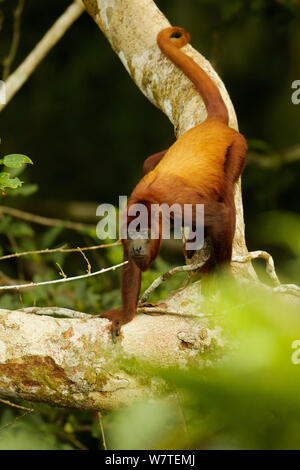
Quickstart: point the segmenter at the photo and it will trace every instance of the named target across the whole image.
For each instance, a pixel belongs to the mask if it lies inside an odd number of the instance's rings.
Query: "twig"
[[[183,410],[181,404],[180,396],[178,391],[175,391],[175,399],[178,411],[178,413],[179,419],[182,425],[182,426],[186,441],[186,443],[190,445],[191,443],[190,435],[189,434],[186,421]]]
[[[88,267],[87,272],[89,274],[91,274],[91,265],[87,257],[82,250],[78,247],[78,249],[82,255],[85,260],[87,264],[87,269]]]
[[[24,61],[7,80],[6,85],[6,103],[0,105],[0,111],[2,111],[11,99],[28,79],[42,60],[44,59],[47,54],[56,44],[66,32],[69,28],[80,16],[85,11],[84,7],[80,1],[75,0],[66,10],[48,31],[42,39],[31,52]]]
[[[86,313],[74,311],[66,308],[56,307],[27,307],[18,310],[21,312],[32,314],[50,316],[55,316],[63,318],[80,319],[88,319],[93,318],[93,315],[88,314]]]
[[[144,303],[148,298],[153,291],[163,282],[170,277],[180,272],[187,272],[196,270],[202,267],[204,263],[204,260],[203,262],[196,264],[192,264],[188,265],[180,266],[173,268],[156,279],[153,282],[144,292],[140,298],[139,302]]]
[[[48,281],[44,281],[36,283],[33,282],[25,284],[14,285],[4,286],[0,286],[0,290],[4,291],[5,290],[16,290],[28,288],[32,288],[42,286],[56,284],[60,283],[73,281],[90,277],[105,273],[109,271],[114,270],[128,263],[128,261],[125,261],[117,265],[102,269],[93,273],[82,275],[67,278]]]
[[[58,307],[25,307],[27,308],[18,309],[18,311],[23,312],[29,314],[34,314],[44,316],[56,316],[61,318],[80,319],[92,319],[96,317],[90,314],[74,311],[66,308]],[[147,306],[139,307],[138,305],[137,313],[141,313],[150,315],[154,313],[155,314],[161,314],[182,316],[189,317],[197,317],[201,318],[213,315],[209,313],[195,313],[191,312],[187,313],[171,311],[160,307],[145,307]]]
[[[0,432],[5,429],[14,425],[23,418],[29,414],[35,411],[36,410],[30,411],[32,410],[28,411],[27,411],[21,415],[16,417],[12,422],[7,423],[1,427],[0,428]]]
[[[80,450],[88,450],[88,448],[83,444],[73,435],[64,431],[59,431],[58,430],[57,435],[60,439],[66,440],[66,441],[71,443],[74,446]]]
[[[249,252],[247,255],[233,258],[232,261],[242,263],[248,262],[260,258],[266,260],[266,271],[274,283],[276,287],[272,288],[273,292],[275,292],[293,295],[300,297],[300,287],[294,284],[281,284],[277,276],[275,269],[274,262],[272,256],[268,253],[264,251],[257,251],[253,252]]]
[[[107,248],[115,246],[119,246],[121,243],[121,241],[117,241],[112,243],[92,246],[77,248],[72,248],[68,249],[64,248],[66,245],[61,246],[63,247],[52,249],[48,249],[29,251],[17,253],[6,255],[0,257],[0,261],[13,258],[25,256],[29,255],[44,254],[54,253],[59,252],[64,253],[81,252],[85,251],[96,250],[104,248]],[[0,274],[2,275],[1,271]]]
[[[20,34],[21,20],[24,4],[24,0],[18,0],[18,4],[14,10],[14,14],[13,35],[10,50],[8,56],[4,58],[3,63],[3,70],[2,79],[5,80],[8,78],[10,71],[11,66],[15,58],[18,48],[20,40]]]
[[[2,211],[2,213],[7,214],[12,216],[29,222],[52,227],[61,226],[67,229],[75,230],[77,231],[90,230],[96,228],[92,225],[84,224],[70,221],[66,221],[61,219],[49,218],[42,216],[37,215],[17,209],[0,205],[0,215]]]
[[[58,266],[59,270],[59,274],[65,279],[67,278],[67,276],[64,272],[61,266],[57,261],[56,264]]]
[[[172,315],[190,317],[194,317],[201,318],[213,315],[210,313],[195,313],[191,312],[187,313],[183,312],[171,311],[164,308],[156,307],[149,307],[143,306],[145,307],[138,307],[137,309],[137,313],[142,313],[151,315],[152,314],[159,314]]]
[[[266,270],[276,287],[273,289],[275,292],[288,293],[296,296],[300,296],[300,287],[291,284],[287,285],[281,285],[276,273],[273,259],[271,255],[264,251],[257,251],[253,252],[249,252],[247,255],[233,258],[231,262],[245,263],[258,258],[264,259],[266,262]],[[205,261],[201,262],[202,263],[181,266],[173,268],[156,279],[153,282],[143,293],[139,300],[140,304],[144,303],[150,295],[160,284],[171,276],[179,272],[184,272],[196,270],[202,267]],[[173,315],[182,315],[181,313],[175,312],[171,312],[158,308],[138,307],[138,313],[161,313]],[[196,314],[193,316],[204,316],[207,314]]]
[[[102,440],[102,442],[104,450],[107,450],[107,446],[105,436],[103,424],[103,421],[102,414],[99,410],[98,415],[98,417],[100,429]]]
[[[16,408],[26,411],[30,412],[34,412],[35,410],[31,408],[26,407],[16,404],[4,399],[0,398],[0,402],[2,403],[10,406]]]
[[[268,253],[264,251],[256,251],[254,252],[250,252],[247,254],[243,256],[235,257],[232,259],[233,262],[244,263],[260,258],[265,260],[266,262],[266,271],[274,283],[275,285],[279,286],[280,282],[276,274],[274,262],[272,256]]]

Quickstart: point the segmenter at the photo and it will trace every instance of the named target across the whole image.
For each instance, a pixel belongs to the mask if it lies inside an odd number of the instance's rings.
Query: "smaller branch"
[[[276,273],[273,259],[271,255],[264,251],[257,251],[253,252],[250,252],[244,256],[234,257],[231,262],[246,263],[259,258],[264,259],[266,263],[266,271],[275,285],[276,287],[272,291],[300,296],[300,287],[292,284],[285,285],[281,285]],[[200,262],[202,263],[181,266],[173,268],[156,279],[153,282],[143,293],[139,300],[139,304],[144,304],[150,295],[160,284],[173,275],[179,272],[188,272],[197,270],[202,267],[205,261]],[[175,312],[170,312],[164,309],[153,307],[150,308],[141,306],[137,308],[139,313],[160,313],[172,315],[182,315],[181,313]],[[206,314],[199,314],[195,316],[202,316]]]
[[[6,206],[0,206],[0,213],[7,214],[12,216],[29,222],[51,227],[62,226],[63,228],[79,231],[95,229],[93,225],[84,224],[75,222],[67,221],[61,219],[49,218],[33,214],[17,209]]]
[[[93,273],[82,275],[67,278],[59,279],[48,281],[44,281],[36,283],[33,282],[24,284],[4,286],[0,286],[0,291],[11,290],[18,290],[28,288],[32,288],[41,286],[57,284],[60,283],[73,281],[90,277],[105,273],[105,272],[112,271],[128,263],[128,260],[117,265],[102,269]]]
[[[94,317],[91,315],[86,313],[74,311],[66,308],[56,307],[29,307],[20,309],[18,310],[21,312],[32,314],[50,316],[55,316],[63,318],[78,319],[88,319]]]
[[[161,315],[159,314],[171,315],[189,317],[194,317],[201,318],[213,315],[210,313],[195,313],[191,312],[187,313],[181,312],[171,311],[164,308],[156,307],[149,307],[143,306],[145,307],[138,307],[137,309],[137,313],[143,313],[149,315],[156,314]]]
[[[266,263],[266,271],[271,279],[277,287],[281,284],[277,276],[275,269],[274,261],[271,255],[268,253],[264,251],[253,251],[255,252],[250,252],[247,254],[243,256],[238,257],[234,257],[232,260],[233,262],[244,263],[251,261],[255,259],[264,259]]]
[[[173,268],[156,279],[153,282],[144,292],[140,298],[139,303],[144,303],[148,298],[153,291],[163,282],[170,277],[180,272],[186,272],[193,271],[199,269],[203,266],[204,262],[203,260],[203,262],[196,264],[192,264],[188,265],[180,266]]]
[[[56,433],[59,438],[68,442],[72,444],[72,445],[80,450],[88,450],[88,448],[83,444],[74,436],[73,435],[62,430],[61,430]]]
[[[271,255],[264,251],[257,251],[253,252],[249,252],[247,255],[233,258],[233,262],[245,263],[260,258],[266,260],[266,271],[276,286],[276,287],[272,288],[273,292],[275,292],[293,295],[300,297],[300,287],[294,284],[281,284],[278,278],[275,270],[274,261]]]
[[[11,402],[7,400],[0,398],[0,402],[9,406],[20,409],[26,411],[30,412],[34,412],[35,410],[32,408],[25,407]]]
[[[56,307],[25,307],[27,308],[18,309],[18,311],[30,314],[32,314],[64,318],[77,319],[89,319],[94,318],[94,315],[89,314],[81,312],[74,311],[66,308]],[[141,306],[137,308],[137,313],[141,313],[149,315],[156,314],[162,314],[182,316],[191,317],[203,317],[210,316],[210,313],[205,314],[191,313],[187,314],[179,312],[172,311],[159,307],[152,306],[150,307],[145,306]]]
[[[87,273],[90,274],[91,274],[91,265],[87,257],[84,253],[79,247],[78,249],[80,253],[81,253],[87,264]]]
[[[48,31],[42,39],[31,52],[24,61],[7,80],[6,85],[6,103],[0,105],[0,113],[8,103],[28,79],[40,63],[66,32],[73,23],[78,19],[85,9],[81,1],[75,0],[66,10]]]
[[[112,247],[121,245],[121,241],[117,241],[109,244],[98,245],[86,247],[76,248],[71,248],[69,249],[63,248],[67,245],[63,245],[62,247],[54,249],[47,249],[30,251],[17,253],[6,255],[0,257],[0,261],[13,258],[25,256],[30,255],[42,254],[46,254],[60,252],[65,253],[80,252],[94,250]],[[1,271],[0,274],[2,274]]]
[[[58,265],[59,270],[59,274],[65,279],[67,278],[67,276],[64,272],[62,268],[58,262],[56,262],[57,267]]]
[[[107,450],[107,447],[106,440],[104,431],[103,422],[102,414],[99,410],[98,415],[98,417],[100,429],[102,440],[102,442],[104,450]]]
[[[12,426],[16,424],[17,422],[22,420],[24,417],[33,412],[35,412],[35,410],[31,411],[25,411],[22,415],[18,416],[11,422],[7,423],[0,427],[0,432],[7,428]]]
[[[192,442],[190,434],[189,434],[186,420],[184,414],[181,404],[181,400],[182,401],[180,397],[179,391],[175,391],[175,399],[177,406],[179,419],[182,425],[183,431],[185,436],[186,442],[189,448],[192,444]]]
[[[18,4],[14,10],[14,14],[13,35],[10,50],[8,56],[4,58],[3,63],[3,70],[2,79],[5,80],[8,78],[10,71],[11,66],[16,56],[17,51],[19,46],[20,38],[20,34],[21,20],[24,4],[24,0],[18,0]]]

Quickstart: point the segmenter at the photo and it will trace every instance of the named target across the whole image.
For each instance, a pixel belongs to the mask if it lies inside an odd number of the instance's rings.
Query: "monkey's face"
[[[134,235],[129,232],[127,242],[128,247],[128,251],[130,256],[138,267],[143,271],[147,269],[149,264],[151,252],[151,242],[149,230],[142,230],[139,232],[135,232]]]

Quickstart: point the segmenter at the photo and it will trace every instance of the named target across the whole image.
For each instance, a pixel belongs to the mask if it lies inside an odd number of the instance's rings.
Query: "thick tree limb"
[[[201,352],[208,349],[217,333],[207,328],[205,318],[198,323],[185,317],[137,315],[134,321],[123,327],[121,345],[112,344],[108,320],[97,318],[87,318],[59,319],[48,316],[20,311],[0,310],[0,394],[7,397],[13,397],[31,401],[40,401],[55,406],[64,406],[85,409],[111,409],[141,396],[150,397],[160,390],[164,390],[165,386],[155,378],[141,377],[134,368],[123,370],[117,359],[133,357],[155,361],[164,365],[177,363],[184,365],[187,361],[198,359],[201,363]],[[73,312],[73,317],[77,317],[79,312]],[[54,308],[53,314],[57,313]]]

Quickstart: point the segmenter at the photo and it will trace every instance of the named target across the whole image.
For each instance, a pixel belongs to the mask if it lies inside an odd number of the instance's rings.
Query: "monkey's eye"
[[[170,38],[180,38],[182,35],[182,33],[178,31],[174,31],[171,35]]]

